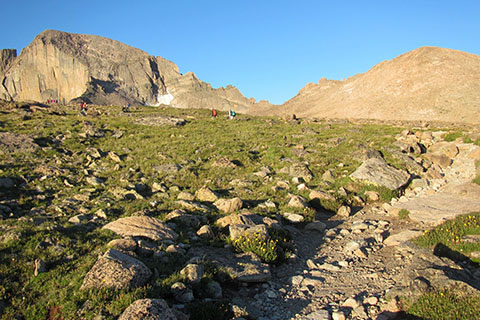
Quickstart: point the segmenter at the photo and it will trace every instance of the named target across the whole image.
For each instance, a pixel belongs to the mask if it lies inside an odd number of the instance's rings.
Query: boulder
[[[100,257],[91,269],[86,275],[80,289],[97,288],[105,288],[128,289],[143,286],[147,282],[151,275],[151,270],[140,261],[115,249],[110,249],[101,257]]]
[[[193,248],[189,251],[189,255],[193,257],[201,257],[204,261],[209,261],[221,268],[224,268],[233,279],[241,282],[256,283],[266,282],[270,280],[271,274],[268,264],[262,263],[256,255],[252,253],[248,253],[234,254],[231,250],[226,248],[204,247],[196,247],[198,248]]]
[[[436,164],[442,168],[446,168],[450,166],[451,165],[453,160],[446,155],[442,153],[430,153],[430,152],[425,155],[426,158]]]
[[[196,191],[195,194],[196,199],[200,201],[214,202],[219,199],[219,195],[211,190],[209,187],[205,186],[203,186],[203,187]]]
[[[257,214],[249,212],[244,212],[246,213],[236,214],[231,214],[227,216],[221,218],[216,221],[216,224],[222,228],[224,228],[230,225],[235,224],[240,224],[252,226],[259,224],[263,224],[266,217],[263,217]]]
[[[180,272],[181,275],[184,276],[185,280],[193,284],[197,284],[200,283],[205,271],[204,265],[202,264],[187,264]]]
[[[165,217],[165,221],[169,221],[178,222],[185,225],[190,227],[197,228],[201,225],[203,216],[199,216],[187,213],[184,211],[180,209],[176,209],[171,212]]]
[[[215,235],[213,229],[208,225],[204,225],[196,232],[197,236],[198,236],[205,239],[213,239]]]
[[[459,150],[455,142],[449,142],[443,141],[434,144],[430,147],[428,151],[431,153],[435,153],[442,154],[449,158],[453,158],[457,156],[459,152]]]
[[[185,200],[179,200],[175,202],[177,204],[183,208],[189,211],[194,212],[206,213],[206,212],[210,211],[210,208],[207,206],[203,204],[197,202]]]
[[[181,303],[189,303],[193,301],[194,299],[193,293],[191,289],[181,282],[176,282],[171,286],[170,290],[176,301],[180,302]]]
[[[306,182],[310,182],[313,178],[313,174],[312,173],[306,164],[300,163],[295,163],[290,166],[291,167],[285,167],[278,172],[282,173],[287,174],[293,177],[299,177],[303,178]]]
[[[294,213],[285,212],[281,214],[286,220],[292,223],[299,223],[304,221],[304,217],[302,215]]]
[[[308,207],[308,205],[303,197],[295,195],[291,197],[288,204],[289,207],[299,208],[304,209]]]
[[[241,224],[232,224],[229,227],[230,240],[235,240],[242,237],[254,239],[257,238],[262,240],[266,240],[268,233],[265,225],[264,224],[252,226]]]
[[[394,168],[390,166],[382,159],[375,158],[371,158],[362,163],[362,165],[354,172],[349,176],[352,178],[365,181],[372,184],[382,186],[392,190],[396,190],[404,186],[409,182],[410,176],[407,172]]]
[[[117,320],[178,320],[174,312],[169,308],[167,303],[162,299],[141,299],[134,302],[128,307],[124,311]]]
[[[243,205],[243,203],[241,199],[237,197],[236,198],[230,199],[218,199],[218,200],[214,202],[214,206],[219,210],[224,212],[225,213],[232,213],[241,209]]]
[[[102,227],[102,229],[110,230],[124,237],[143,237],[155,240],[171,240],[175,241],[178,237],[178,234],[173,231],[173,230],[160,220],[154,217],[142,216],[133,216],[131,217],[121,218]]]

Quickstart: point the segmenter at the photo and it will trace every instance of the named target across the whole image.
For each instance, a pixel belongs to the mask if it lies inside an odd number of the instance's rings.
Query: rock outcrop
[[[1,49],[0,52],[0,73],[1,73],[8,68],[9,64],[17,57],[17,50],[15,49]]]
[[[62,103],[85,101],[89,103],[101,105],[122,105],[126,103],[152,106],[167,105],[183,108],[209,108],[214,107],[220,110],[234,109],[239,112],[245,112],[256,103],[253,99],[248,99],[242,95],[238,89],[232,86],[216,89],[212,88],[211,85],[200,80],[191,72],[182,75],[174,63],[161,57],[154,57],[145,52],[117,41],[98,36],[68,33],[54,30],[46,30],[37,36],[30,45],[23,49],[20,55],[14,59],[15,53],[6,49],[1,52],[0,69],[0,99],[20,101],[31,100],[43,102],[50,99],[55,99]]]

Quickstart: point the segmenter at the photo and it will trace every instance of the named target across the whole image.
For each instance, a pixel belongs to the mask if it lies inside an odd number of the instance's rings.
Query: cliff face
[[[95,104],[108,105],[112,104],[121,105],[126,103],[157,106],[162,104],[186,108],[209,108],[213,107],[223,110],[234,108],[240,112],[246,112],[254,103],[246,98],[235,88],[231,87],[216,89],[196,78],[194,73],[180,74],[177,66],[172,62],[160,57],[153,57],[140,50],[110,39],[97,36],[66,33],[59,31],[47,30],[38,35],[5,70],[0,71],[0,98],[7,100],[26,100],[45,101],[49,99],[57,99],[64,103],[82,101]]]
[[[431,120],[476,123],[480,122],[480,56],[455,50],[432,47],[423,47],[404,54],[392,60],[381,62],[365,73],[356,75],[344,81],[339,81],[322,79],[316,84],[309,84],[305,87],[293,98],[280,107],[273,110],[278,114],[285,113],[294,113],[300,116],[311,117],[379,119],[383,120]]]
[[[11,62],[17,57],[17,53],[16,49],[1,49],[0,52],[0,74],[5,71],[8,67]]]

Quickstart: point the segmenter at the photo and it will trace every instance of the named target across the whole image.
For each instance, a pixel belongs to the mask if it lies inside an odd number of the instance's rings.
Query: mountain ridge
[[[480,56],[456,50],[436,47],[421,47],[392,59],[381,62],[364,73],[358,74],[343,81],[322,79],[316,84],[308,84],[300,90],[298,94],[278,108],[272,108],[266,113],[294,113],[302,117],[348,118],[388,120],[427,120],[478,123],[480,114],[480,78],[477,73],[480,68]]]
[[[208,83],[201,80],[192,72],[181,74],[175,63],[159,56],[152,56],[141,50],[114,40],[99,36],[69,33],[53,30],[44,30],[18,55],[10,49],[1,50],[0,87],[0,98],[6,100],[32,100],[42,102],[54,98],[64,103],[85,102],[102,105],[121,105],[127,103],[152,106],[167,105],[179,108],[216,108],[220,110],[234,109],[238,112],[254,115],[294,115],[310,118],[342,118],[384,120],[414,120],[480,123],[480,56],[458,50],[428,46],[415,49],[390,60],[380,62],[364,73],[357,74],[344,80],[329,80],[322,78],[316,83],[308,83],[293,97],[281,105],[275,105],[243,96],[239,89],[231,85],[215,89]]]

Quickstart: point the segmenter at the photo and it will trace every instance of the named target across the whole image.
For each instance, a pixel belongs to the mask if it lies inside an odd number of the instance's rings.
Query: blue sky
[[[438,46],[480,54],[480,1],[451,0],[353,1],[269,1],[234,0],[212,1],[153,1],[149,0],[111,1],[19,0],[3,2],[0,23],[0,48],[15,48],[19,51],[30,43],[36,35],[46,29],[54,29],[69,32],[100,35],[120,41],[143,50],[152,55],[164,57],[176,63],[182,73],[192,71],[202,80],[210,83],[215,87],[233,84],[246,96],[279,104],[293,97],[307,82],[316,82],[323,77],[340,80],[367,71],[376,64],[422,46]]]

